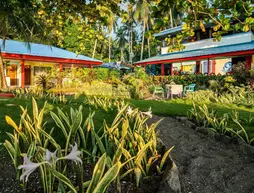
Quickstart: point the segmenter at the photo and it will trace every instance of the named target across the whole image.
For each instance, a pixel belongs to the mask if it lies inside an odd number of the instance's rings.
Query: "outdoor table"
[[[167,99],[168,99],[170,95],[170,98],[173,98],[173,95],[177,95],[178,97],[182,97],[183,89],[183,85],[171,84],[166,84],[167,95]]]

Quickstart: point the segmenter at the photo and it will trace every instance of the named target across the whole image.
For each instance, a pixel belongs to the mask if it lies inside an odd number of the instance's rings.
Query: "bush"
[[[94,74],[96,79],[104,81],[108,79],[109,75],[109,69],[105,68],[98,68],[93,70],[94,72]]]
[[[212,80],[220,81],[224,79],[225,76],[217,75],[218,76],[214,75],[210,76],[199,74],[192,74],[188,75],[184,75],[174,76],[169,76],[168,79],[168,83],[174,82],[176,84],[181,84],[185,86],[192,84],[196,84],[196,88],[204,87],[208,87],[209,85],[209,81]]]
[[[112,80],[119,79],[120,77],[120,71],[116,70],[110,70],[109,73],[109,79]]]

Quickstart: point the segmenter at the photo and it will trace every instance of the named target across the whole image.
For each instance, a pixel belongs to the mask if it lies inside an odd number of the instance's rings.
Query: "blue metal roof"
[[[164,30],[156,34],[153,35],[156,37],[165,36],[170,34],[174,34],[182,31],[182,26],[177,26],[179,27],[176,27]]]
[[[219,54],[226,53],[241,51],[243,51],[254,50],[254,41],[252,41],[250,42],[238,44],[230,45],[215,47],[187,51],[173,52],[174,53],[163,54],[153,57],[140,61],[134,64],[139,64],[153,62],[166,60],[177,59],[180,61],[185,58],[202,56]]]
[[[52,46],[45,45],[43,44],[29,43],[30,47],[30,50],[27,45],[27,44],[28,43],[11,40],[6,40],[5,42],[5,46],[3,46],[3,41],[4,40],[0,39],[0,43],[1,47],[3,53],[22,54],[35,56],[46,57],[50,57],[68,59],[80,60],[98,62],[102,62],[99,60],[95,59],[82,55],[78,55],[75,53],[56,47]]]

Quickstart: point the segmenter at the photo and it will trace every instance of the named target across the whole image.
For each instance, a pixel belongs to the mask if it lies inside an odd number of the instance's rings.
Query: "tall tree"
[[[116,35],[116,39],[118,46],[120,49],[120,60],[123,61],[124,61],[124,49],[127,42],[126,35],[127,37],[128,31],[126,27],[127,26],[121,26],[121,27],[117,29]]]
[[[151,7],[148,1],[146,0],[139,0],[136,2],[135,9],[134,18],[140,23],[143,25],[142,30],[142,38],[141,51],[140,60],[144,59],[143,58],[144,46],[145,35],[146,27],[148,23],[148,18],[150,13],[150,9]]]
[[[0,88],[6,88],[7,86],[4,70],[3,60],[1,50],[5,45],[5,40],[10,39],[17,38],[26,42],[30,42],[32,40],[45,43],[49,41],[48,36],[43,36],[43,30],[44,26],[42,22],[34,18],[35,13],[33,7],[32,2],[28,0],[26,1],[7,0],[3,1],[0,1],[0,38],[2,38],[2,45],[0,45]],[[29,44],[27,44],[27,45],[29,49]]]

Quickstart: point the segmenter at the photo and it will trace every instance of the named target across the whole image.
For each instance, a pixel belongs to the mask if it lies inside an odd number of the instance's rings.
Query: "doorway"
[[[17,65],[15,64],[11,64],[7,66],[7,77],[11,78],[10,79],[10,86],[17,86]]]
[[[31,83],[31,70],[30,66],[25,66],[25,85],[30,85]]]

